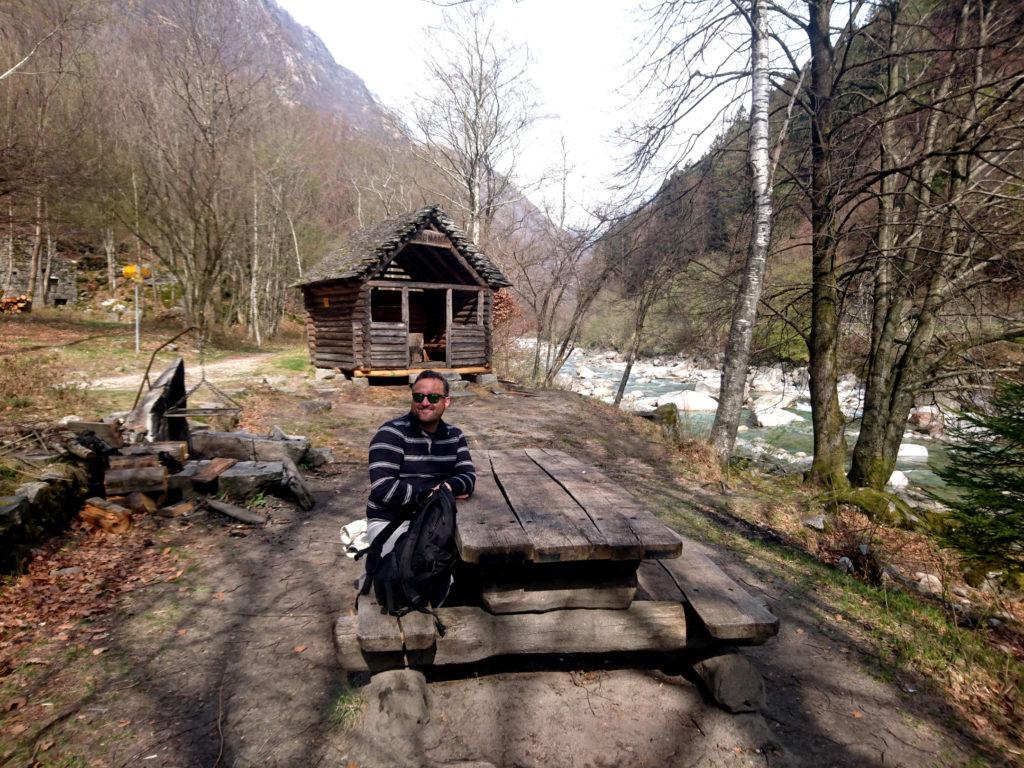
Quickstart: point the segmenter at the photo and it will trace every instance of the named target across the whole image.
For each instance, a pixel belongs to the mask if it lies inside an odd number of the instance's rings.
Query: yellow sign
[[[151,277],[151,272],[150,268],[144,265],[130,264],[124,267],[122,271],[124,277],[133,280],[139,281]]]

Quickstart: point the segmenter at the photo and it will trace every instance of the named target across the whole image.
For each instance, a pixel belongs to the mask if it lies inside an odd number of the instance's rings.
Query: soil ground
[[[319,503],[306,513],[284,500],[260,499],[272,521],[264,528],[230,525],[204,514],[179,520],[144,519],[125,545],[181,564],[147,584],[119,593],[115,610],[60,627],[34,627],[0,678],[0,766],[330,766],[457,765],[483,761],[500,766],[951,766],[999,764],[987,747],[982,725],[970,722],[908,669],[903,674],[882,663],[875,627],[845,617],[844,605],[806,571],[744,542],[696,502],[655,434],[572,393],[496,394],[475,388],[476,397],[457,400],[447,415],[470,435],[472,449],[537,445],[558,448],[597,465],[690,536],[702,532],[733,545],[719,550],[719,563],[780,617],[780,634],[763,646],[744,651],[765,677],[769,701],[764,712],[731,716],[709,701],[687,671],[685,660],[635,656],[597,659],[548,657],[428,671],[429,714],[411,750],[363,727],[366,706],[359,680],[348,682],[335,661],[331,623],[352,608],[360,565],[343,556],[338,527],[363,514],[366,489],[365,450],[376,426],[407,408],[405,387],[356,388],[328,381],[310,384],[297,375],[283,391],[263,388],[247,396],[244,427],[268,430],[273,424],[333,447],[336,461],[308,475]],[[310,397],[328,399],[330,412],[308,415],[299,406]]]

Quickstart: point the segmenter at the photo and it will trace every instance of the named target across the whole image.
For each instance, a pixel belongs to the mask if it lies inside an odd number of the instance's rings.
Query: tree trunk
[[[769,161],[769,108],[768,35],[765,11],[765,0],[751,0],[751,36],[752,96],[749,143],[749,160],[752,176],[751,190],[754,214],[748,255],[734,307],[724,360],[718,406],[710,437],[710,441],[721,465],[726,464],[734,446],[742,406],[751,347],[771,236],[772,202]]]
[[[40,259],[42,250],[42,220],[43,200],[41,194],[36,194],[36,212],[34,238],[30,257],[28,281],[26,294],[34,303],[37,299],[37,293],[39,286]]]
[[[46,236],[46,256],[45,265],[43,270],[41,291],[42,297],[42,302],[44,306],[50,304],[50,278],[52,273],[53,263],[53,258],[55,254],[55,249],[51,233],[48,228]]]
[[[844,422],[837,394],[840,297],[836,273],[836,224],[835,191],[832,186],[832,95],[834,71],[834,51],[830,37],[831,0],[809,0],[809,23],[807,28],[811,54],[811,168],[812,296],[809,373],[814,439],[814,454],[810,476],[813,482],[828,486],[842,487],[846,486]]]
[[[107,265],[108,286],[111,297],[116,293],[116,275],[115,246],[113,229],[109,227],[105,229],[103,239]]]

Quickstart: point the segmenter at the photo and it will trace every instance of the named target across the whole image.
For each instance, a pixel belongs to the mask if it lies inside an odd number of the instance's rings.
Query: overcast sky
[[[519,163],[521,181],[528,183],[557,161],[559,136],[564,134],[575,170],[571,193],[579,203],[590,205],[604,201],[603,182],[616,171],[622,154],[613,143],[614,132],[636,107],[621,94],[633,68],[628,62],[643,28],[637,2],[602,0],[497,0],[491,11],[497,26],[515,43],[527,45],[531,55],[529,76],[539,91],[545,112],[554,116],[540,125]],[[277,0],[300,23],[311,28],[324,41],[338,63],[355,72],[384,104],[406,115],[418,87],[422,89],[424,52],[431,44],[426,29],[441,23],[443,8],[424,0],[329,1],[323,0]]]

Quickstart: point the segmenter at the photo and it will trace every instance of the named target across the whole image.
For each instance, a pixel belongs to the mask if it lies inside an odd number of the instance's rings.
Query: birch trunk
[[[34,237],[30,258],[28,282],[26,294],[34,303],[37,299],[36,293],[39,287],[39,276],[42,247],[42,231],[43,201],[41,193],[36,195],[36,211]]]
[[[259,201],[256,175],[254,169],[253,182],[253,217],[252,250],[251,272],[249,298],[250,304],[250,319],[252,331],[257,347],[261,347],[262,343],[260,326],[258,280],[259,268],[259,227],[258,223],[259,207]]]
[[[116,273],[115,250],[114,236],[113,229],[108,227],[104,232],[104,247],[106,258],[107,266],[108,286],[111,297],[116,293]]]
[[[743,402],[747,371],[759,300],[761,295],[771,234],[772,214],[772,186],[770,182],[769,151],[769,106],[768,35],[765,0],[751,0],[751,44],[752,90],[749,143],[749,160],[752,176],[752,199],[754,212],[749,250],[733,312],[723,365],[719,402],[709,439],[721,465],[726,464],[734,446]]]

